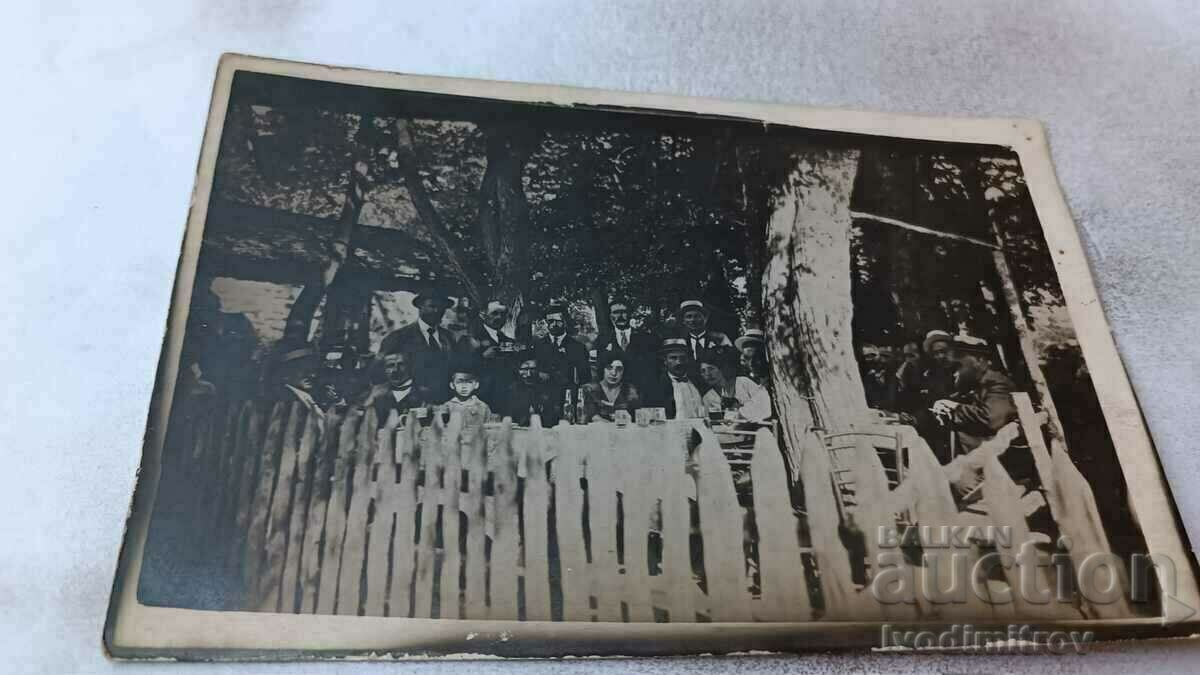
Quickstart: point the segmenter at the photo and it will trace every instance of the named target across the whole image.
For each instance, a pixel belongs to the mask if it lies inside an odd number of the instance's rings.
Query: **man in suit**
[[[567,335],[568,326],[566,308],[555,305],[550,307],[544,316],[549,334],[535,344],[535,352],[540,370],[544,375],[548,390],[555,392],[559,401],[563,400],[563,393],[570,387],[572,391],[589,380],[590,372],[588,350],[583,344]]]
[[[688,341],[682,338],[669,338],[663,341],[660,352],[664,367],[651,382],[645,396],[646,406],[664,408],[667,419],[701,418],[707,415],[700,389],[696,384],[691,374],[694,369]]]
[[[503,332],[502,328],[508,319],[508,307],[499,301],[493,300],[487,304],[484,312],[480,314],[480,322],[472,327],[457,344],[457,351],[473,353],[479,368],[480,388],[477,395],[495,410],[500,409],[500,400],[511,381],[513,366],[513,358],[516,343],[513,337]]]
[[[679,308],[679,316],[683,331],[680,337],[686,340],[691,357],[694,363],[702,352],[718,348],[729,348],[733,346],[732,341],[724,333],[708,330],[708,312],[704,304],[700,300],[691,299],[682,301]]]
[[[657,355],[659,340],[652,334],[632,327],[630,322],[631,314],[628,303],[615,298],[609,305],[611,326],[601,327],[600,335],[594,345],[598,359],[607,353],[621,356],[624,360],[627,377],[632,384],[640,390],[649,385],[657,370]]]
[[[386,335],[380,345],[380,354],[403,352],[410,356],[414,386],[423,399],[431,403],[441,403],[449,399],[449,358],[455,342],[452,334],[440,324],[451,302],[443,292],[435,290],[431,292],[418,294],[414,299],[414,305],[418,311],[418,317],[416,321]]]
[[[426,405],[426,400],[414,385],[410,361],[411,356],[402,351],[383,354],[383,365],[386,381],[374,387],[369,396],[368,404],[373,406],[380,426],[385,423],[393,411],[403,415],[413,408],[419,408]]]
[[[516,379],[508,384],[499,409],[503,415],[511,417],[514,424],[521,426],[529,426],[533,414],[539,415],[543,427],[549,427],[557,424],[561,416],[562,401],[556,398],[538,378],[539,368],[538,360],[531,351],[518,356],[519,363]]]

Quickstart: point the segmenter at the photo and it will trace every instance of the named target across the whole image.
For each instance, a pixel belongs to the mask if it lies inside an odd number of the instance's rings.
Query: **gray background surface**
[[[1193,541],[1200,538],[1199,417],[1195,409],[1200,371],[1200,232],[1195,225],[1200,151],[1200,9],[1195,3],[1019,2],[820,3],[768,2],[332,2],[204,0],[174,3],[12,3],[0,32],[8,95],[0,109],[4,212],[0,270],[3,400],[0,544],[0,659],[17,672],[100,672],[122,668],[103,660],[98,641],[135,472],[216,61],[222,51],[409,72],[929,114],[1030,117],[1046,123],[1060,179],[1084,240],[1102,299]],[[876,655],[544,663],[484,662],[382,666],[423,672],[575,669],[641,672],[899,670],[1002,672],[1025,668],[1064,672],[1197,671],[1200,644],[1112,646],[1086,657],[932,658]],[[306,664],[298,666],[215,666],[222,672],[368,670],[372,666]],[[169,665],[122,667],[145,674]]]

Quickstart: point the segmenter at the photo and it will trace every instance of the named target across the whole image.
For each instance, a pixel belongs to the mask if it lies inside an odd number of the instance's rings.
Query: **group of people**
[[[281,392],[322,409],[348,405],[371,406],[381,420],[393,413],[439,406],[486,417],[510,417],[516,425],[527,426],[536,414],[543,425],[631,420],[644,408],[666,419],[715,417],[738,422],[762,422],[772,417],[765,340],[761,330],[751,329],[735,339],[708,327],[709,311],[700,300],[685,300],[679,307],[680,332],[661,337],[634,325],[631,305],[617,298],[608,305],[611,321],[590,346],[570,335],[571,319],[565,307],[552,305],[542,314],[547,334],[524,344],[504,330],[509,321],[509,308],[499,301],[490,301],[465,333],[457,336],[441,325],[451,302],[444,294],[434,291],[415,296],[417,320],[384,336],[374,357],[376,380],[361,393],[349,394],[322,376],[321,360],[313,350],[302,348],[281,353],[277,366]],[[328,363],[337,373],[336,357]]]
[[[921,343],[909,342],[902,346],[899,363],[889,358],[889,352],[869,343],[860,348],[860,367],[868,402],[871,407],[896,414],[900,421],[915,426],[944,465],[957,456],[968,453],[1018,416],[1011,396],[1016,386],[998,365],[993,348],[987,341],[973,336],[934,330],[927,333]],[[1020,453],[1011,453],[1009,461],[1021,457]]]

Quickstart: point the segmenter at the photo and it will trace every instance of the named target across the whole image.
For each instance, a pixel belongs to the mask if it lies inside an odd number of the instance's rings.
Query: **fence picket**
[[[488,618],[486,587],[488,568],[485,556],[486,524],[484,484],[487,473],[488,433],[481,419],[470,426],[463,443],[464,453],[463,466],[467,473],[466,490],[460,494],[460,510],[466,517],[465,581],[464,596],[464,618],[473,619]]]
[[[433,617],[433,586],[436,558],[436,544],[438,512],[441,500],[441,481],[445,458],[444,440],[445,424],[439,414],[434,414],[432,424],[422,435],[421,460],[424,465],[424,483],[421,496],[421,516],[420,535],[416,555],[416,575],[414,583],[414,617]]]
[[[412,600],[412,586],[416,555],[415,545],[417,500],[417,479],[421,471],[417,450],[417,441],[421,428],[414,412],[410,412],[396,435],[396,461],[400,467],[399,483],[391,487],[384,499],[383,512],[393,514],[395,521],[395,533],[392,541],[393,555],[388,596],[388,616],[409,617]]]
[[[359,613],[368,532],[374,523],[368,518],[373,497],[372,482],[377,435],[376,412],[372,406],[367,406],[364,410],[357,434],[345,528],[342,543],[342,560],[339,572],[337,613],[352,616]]]
[[[303,538],[312,494],[312,475],[313,467],[319,447],[321,428],[320,417],[313,411],[309,412],[302,430],[297,457],[296,483],[293,491],[294,497],[287,532],[286,552],[280,592],[280,612],[297,612],[302,610],[298,600],[299,581],[302,571]]]
[[[668,617],[671,622],[694,622],[696,618],[695,600],[697,588],[691,565],[690,501],[696,497],[696,484],[686,468],[686,436],[691,434],[690,426],[680,423],[671,423],[661,427],[650,427],[660,438],[659,451],[652,458],[657,483],[661,486],[660,537],[662,544],[661,566],[668,606]]]
[[[244,422],[240,427],[238,437],[238,487],[234,492],[233,517],[230,523],[233,533],[229,547],[228,567],[240,572],[246,543],[246,534],[250,528],[250,516],[254,498],[254,488],[258,481],[258,464],[263,449],[264,413],[263,408],[248,401],[242,408],[242,418]]]
[[[1053,473],[1057,486],[1053,496],[1058,502],[1059,528],[1071,541],[1071,553],[1075,568],[1078,572],[1086,556],[1098,555],[1105,556],[1112,564],[1110,571],[1117,575],[1116,584],[1120,591],[1113,602],[1087,602],[1094,615],[1104,619],[1129,617],[1133,611],[1129,605],[1130,591],[1128,573],[1122,560],[1113,554],[1097,508],[1094,495],[1086,480],[1057,440],[1051,440]],[[1095,579],[1089,579],[1086,583],[1095,583]]]
[[[258,607],[257,596],[260,569],[265,543],[266,531],[270,510],[270,501],[272,496],[289,408],[285,402],[277,402],[272,409],[266,436],[260,449],[261,455],[259,477],[255,484],[244,557],[245,587],[250,595],[248,603],[250,607]]]
[[[460,508],[462,460],[466,420],[462,412],[456,411],[451,416],[443,437],[443,450],[444,464],[441,494],[442,514],[442,563],[439,575],[439,618],[461,619],[460,602],[460,577],[462,562],[462,553],[460,547]]]
[[[592,563],[589,570],[592,583],[592,595],[595,599],[597,620],[609,622],[621,622],[623,617],[621,607],[623,584],[617,557],[618,542],[616,493],[621,480],[620,467],[616,460],[616,436],[613,426],[601,423],[587,425],[586,448],[586,470],[588,489],[590,532]]]
[[[395,516],[393,506],[397,493],[395,444],[401,417],[397,412],[393,411],[378,430],[376,435],[377,443],[371,465],[375,479],[368,487],[374,510],[370,533],[366,541],[365,561],[366,569],[366,591],[363,611],[366,616],[384,616],[388,597],[387,586],[389,570],[389,552],[391,548]]]
[[[325,538],[318,591],[318,614],[336,614],[339,598],[339,583],[347,519],[349,479],[358,456],[358,446],[359,431],[364,421],[364,411],[352,408],[344,415],[339,433],[339,441],[332,476],[324,529]]]
[[[761,606],[755,618],[766,621],[812,621],[810,604],[797,532],[797,520],[792,508],[786,481],[787,474],[782,455],[779,451],[774,436],[764,429],[757,432],[751,467],[754,511],[758,534],[759,565],[761,580]]]
[[[548,621],[552,619],[549,567],[548,563],[550,554],[548,534],[550,525],[551,483],[552,477],[547,475],[547,448],[550,435],[556,435],[554,431],[541,429],[539,417],[533,416],[528,432],[530,446],[524,457],[525,486],[524,493],[524,506],[523,551],[525,618],[531,621]],[[555,458],[552,473],[557,474],[560,470],[561,458]],[[498,590],[493,585],[493,595]],[[560,557],[560,566],[565,564]]]
[[[221,405],[223,424],[221,439],[221,456],[209,480],[215,481],[213,488],[213,513],[212,528],[214,548],[223,551],[223,546],[227,543],[230,494],[236,491],[238,482],[234,467],[234,463],[237,456],[237,443],[241,428],[241,407],[237,402],[226,400]]]
[[[586,455],[587,447],[578,441],[578,434],[568,435],[562,432],[569,428],[560,423],[559,428],[554,430],[558,454],[554,461],[553,476],[555,507],[555,524],[561,571],[561,584],[563,608],[563,619],[567,621],[590,621],[589,592],[592,586],[587,561],[585,540],[583,534],[583,492],[580,481],[583,476],[582,461]],[[527,552],[526,561],[528,566],[532,555]],[[525,529],[530,529],[528,517]],[[540,522],[536,522],[534,527],[540,527]]]
[[[705,576],[713,621],[750,621],[742,546],[744,525],[740,516],[741,512],[734,489],[732,475],[715,435],[709,429],[697,426],[701,441],[695,452],[698,465],[698,501],[703,542]]]
[[[341,452],[343,431],[346,427],[344,416],[335,412],[325,418],[314,462],[311,496],[302,545],[301,598],[300,612],[314,613],[318,611],[321,571],[324,563],[322,546],[337,460]]]
[[[639,427],[630,427],[626,430],[628,442],[616,445],[614,456],[616,467],[622,469],[621,486],[624,521],[624,559],[623,594],[628,607],[629,622],[654,622],[654,616],[649,573],[647,543],[652,514],[652,507],[658,486],[654,481],[653,461],[648,455],[652,452],[658,452],[662,449],[653,443],[656,438],[652,431]]]
[[[259,576],[260,584],[257,596],[260,600],[259,611],[278,611],[281,604],[281,588],[284,565],[286,561],[287,527],[293,505],[293,485],[296,473],[300,442],[309,417],[308,410],[303,403],[295,402],[290,405],[289,417],[283,438],[278,470],[268,520],[262,571]]]
[[[520,530],[518,503],[517,457],[513,445],[513,427],[510,419],[506,419],[505,424],[495,441],[493,457],[493,487],[494,497],[490,505],[494,514],[491,518],[495,528],[489,568],[490,590],[490,602],[488,618],[499,620],[512,620],[518,618],[518,558],[520,543]]]

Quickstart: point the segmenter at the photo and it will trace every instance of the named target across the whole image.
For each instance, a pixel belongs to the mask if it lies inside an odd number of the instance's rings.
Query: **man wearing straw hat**
[[[655,379],[651,388],[647,394],[647,401],[650,407],[663,407],[668,419],[702,418],[707,414],[701,393],[690,374],[694,370],[688,342],[682,338],[669,338],[664,340],[659,351],[665,370]]]
[[[954,337],[954,350],[958,368],[955,376],[957,393],[952,397],[935,401],[931,410],[948,427],[958,433],[964,451],[969,452],[994,435],[999,429],[1018,417],[1011,395],[1016,386],[1008,376],[994,368],[990,346],[985,340],[966,335]]]
[[[702,351],[725,347],[732,347],[733,343],[725,334],[717,331],[708,330],[707,326],[709,317],[707,309],[700,300],[692,299],[682,301],[679,307],[679,318],[684,332],[679,336],[685,340],[693,362]]]

